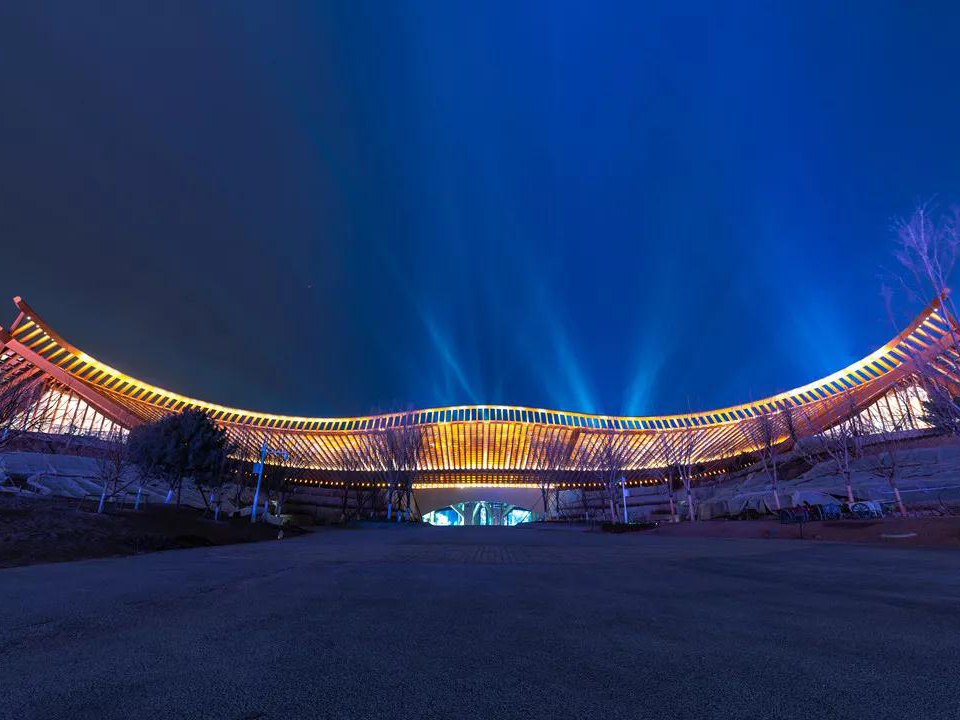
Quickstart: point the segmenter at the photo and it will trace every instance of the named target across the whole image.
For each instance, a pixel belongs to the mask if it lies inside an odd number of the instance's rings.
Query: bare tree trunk
[[[776,508],[779,512],[781,508],[781,501],[778,489],[778,481],[779,481],[776,463],[776,459],[774,456],[772,464],[772,471],[771,475],[772,481],[772,487]]]
[[[205,508],[208,512],[213,513],[213,509],[212,505],[213,501],[213,496],[212,489],[208,499],[207,489],[200,483],[194,482],[195,486],[201,497]]]
[[[768,476],[771,482],[771,487],[777,511],[781,509],[781,502],[778,489],[778,477],[777,464],[783,438],[789,435],[787,419],[782,412],[774,414],[760,414],[748,421],[741,423],[740,428],[746,441],[755,447],[760,459],[764,473]]]
[[[671,520],[672,523],[677,523],[678,519],[677,517],[676,508],[674,500],[674,494],[671,486],[668,480],[667,489]]]
[[[345,477],[343,482],[344,486],[341,501],[341,512],[340,521],[345,523],[346,517],[346,511],[348,503],[349,493],[349,486]]]
[[[902,517],[907,517],[907,514],[901,496],[899,489],[896,484],[895,480],[891,477],[891,486],[894,492],[899,511]]]
[[[690,484],[691,486],[690,480],[686,479],[684,481],[689,510],[689,518],[691,522],[696,522],[694,503]]]

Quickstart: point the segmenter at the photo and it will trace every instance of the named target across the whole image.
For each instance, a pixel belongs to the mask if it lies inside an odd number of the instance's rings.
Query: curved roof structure
[[[344,452],[366,434],[382,432],[398,426],[416,426],[424,436],[417,469],[421,484],[522,483],[543,468],[543,447],[548,443],[564,443],[569,458],[582,455],[581,451],[615,432],[627,452],[626,466],[631,482],[644,482],[650,470],[667,464],[663,439],[685,435],[692,444],[691,460],[709,465],[754,449],[744,426],[756,418],[790,409],[801,413],[811,428],[824,429],[840,421],[854,409],[865,408],[915,373],[919,362],[934,368],[951,386],[960,386],[960,356],[940,298],[933,300],[901,333],[863,359],[818,381],[754,402],[699,412],[659,416],[625,417],[499,405],[452,406],[360,417],[318,418],[277,415],[232,408],[191,398],[141,381],[91,357],[61,337],[20,297],[13,299],[19,313],[8,329],[0,328],[0,358],[5,376],[41,376],[51,390],[46,401],[59,403],[51,426],[82,426],[89,431],[117,427],[126,429],[189,408],[201,409],[236,438],[266,439],[290,449],[298,460],[303,483],[336,483],[336,473],[351,470],[343,466]]]

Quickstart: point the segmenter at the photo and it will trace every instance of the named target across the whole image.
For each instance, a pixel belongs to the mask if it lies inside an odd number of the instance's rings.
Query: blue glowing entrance
[[[541,519],[541,515],[508,503],[485,501],[472,501],[459,503],[441,508],[424,514],[422,519],[429,524],[440,526],[460,526],[481,525],[512,526]]]

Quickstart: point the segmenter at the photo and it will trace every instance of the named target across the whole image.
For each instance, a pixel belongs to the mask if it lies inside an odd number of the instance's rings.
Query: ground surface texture
[[[84,502],[74,498],[0,494],[0,568],[32,564],[40,562],[59,562],[72,560],[135,554],[178,548],[245,542],[276,538],[278,528],[262,524],[251,524],[248,518],[222,519],[219,523],[195,508],[182,507],[178,509],[172,505],[150,504],[136,512],[129,507],[120,511],[110,506],[105,513],[97,513],[97,499],[91,499]]]
[[[403,718],[775,718],[956,718],[960,700],[960,552],[944,549],[913,549],[803,541],[668,537],[641,533],[610,535],[573,528],[441,528],[387,526],[326,530],[275,541],[0,570],[0,691],[4,697],[0,717],[22,718]]]
[[[960,550],[960,515],[940,517],[908,517],[890,516],[882,518],[848,519],[833,521],[815,521],[802,524],[781,524],[777,520],[767,519],[734,521],[721,519],[698,522],[662,523],[652,532],[658,535],[674,537],[696,537],[821,540],[835,542],[876,543],[899,547],[944,547]]]

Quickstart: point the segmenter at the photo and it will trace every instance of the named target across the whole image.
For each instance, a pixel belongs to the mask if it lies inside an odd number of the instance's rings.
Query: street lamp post
[[[256,522],[257,509],[262,479],[264,462],[267,456],[277,456],[282,457],[286,462],[289,458],[288,451],[272,448],[264,441],[261,447],[260,458],[259,462],[255,464],[254,469],[257,473],[258,478],[255,493],[251,510],[251,523]],[[266,512],[266,502],[265,504],[264,512]]]

